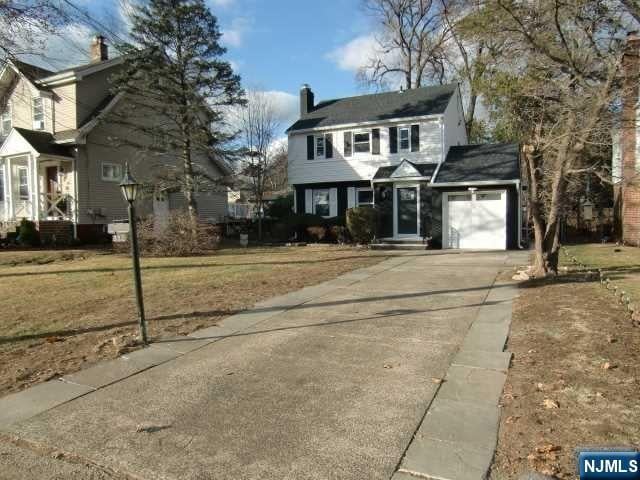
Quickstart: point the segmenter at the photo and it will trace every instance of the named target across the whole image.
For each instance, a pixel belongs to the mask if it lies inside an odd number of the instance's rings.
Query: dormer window
[[[44,105],[42,97],[34,97],[32,101],[33,130],[44,130],[45,126],[44,111]]]
[[[353,143],[354,151],[358,153],[370,153],[370,132],[359,132],[354,134],[353,139]]]
[[[0,136],[4,137],[10,134],[12,126],[11,108],[11,104],[12,103],[8,102],[5,109],[0,116]]]

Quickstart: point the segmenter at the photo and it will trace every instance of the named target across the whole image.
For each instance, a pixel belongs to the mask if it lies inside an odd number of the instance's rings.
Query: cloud
[[[238,47],[242,46],[244,38],[250,28],[252,23],[250,19],[243,17],[239,17],[234,19],[233,19],[230,26],[222,29],[222,43],[230,47]]]
[[[236,0],[209,0],[209,4],[210,3],[212,7],[218,7],[225,8],[230,6],[234,4]]]
[[[290,93],[282,91],[271,90],[262,92],[272,105],[276,115],[285,128],[295,121],[299,116],[299,97]]]
[[[347,43],[334,49],[326,55],[326,58],[333,62],[342,70],[356,72],[367,65],[371,58],[375,58],[379,55],[377,42],[373,34],[369,34],[356,37]]]
[[[83,24],[77,23],[70,23],[61,28],[58,34],[53,35],[46,32],[41,32],[42,41],[37,43],[43,46],[40,53],[24,55],[24,60],[38,65],[51,70],[61,69],[80,64],[88,63],[90,59],[89,49],[92,39],[95,34],[94,30]]]

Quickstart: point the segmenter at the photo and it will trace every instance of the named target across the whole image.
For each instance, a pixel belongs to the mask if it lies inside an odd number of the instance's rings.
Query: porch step
[[[404,244],[415,245],[424,244],[421,238],[412,238],[388,239],[384,239],[378,239],[376,243],[383,244],[391,244],[406,245]]]
[[[386,242],[381,243],[375,243],[370,245],[371,250],[426,250],[428,245],[421,243],[416,243],[400,242],[396,243]]]

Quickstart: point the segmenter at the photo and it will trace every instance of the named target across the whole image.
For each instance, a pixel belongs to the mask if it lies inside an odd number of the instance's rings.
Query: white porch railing
[[[47,193],[43,193],[40,197],[40,219],[47,219],[70,220],[72,215],[73,196],[67,194]]]

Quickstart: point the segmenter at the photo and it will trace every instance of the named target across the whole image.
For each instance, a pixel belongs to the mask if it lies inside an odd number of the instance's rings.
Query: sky
[[[218,20],[223,34],[222,43],[228,50],[225,57],[241,76],[244,88],[268,91],[286,123],[295,121],[298,113],[298,92],[303,83],[310,84],[316,96],[316,101],[365,93],[364,88],[357,81],[355,75],[358,68],[371,54],[373,42],[371,19],[364,14],[360,0],[207,0],[208,5]],[[78,8],[76,22],[65,26],[59,37],[47,39],[47,59],[36,62],[47,68],[62,68],[87,62],[88,47],[91,37],[97,33],[102,33],[111,41],[123,38],[128,28],[127,11],[135,6],[135,0],[71,0]],[[79,12],[88,12],[87,17]]]

